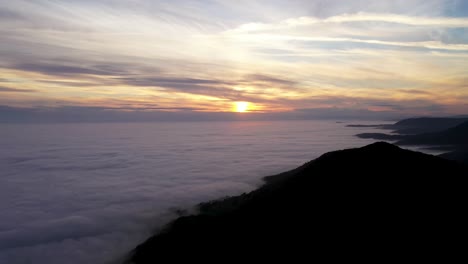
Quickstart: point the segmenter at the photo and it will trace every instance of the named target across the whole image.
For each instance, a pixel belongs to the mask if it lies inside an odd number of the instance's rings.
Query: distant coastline
[[[445,152],[440,157],[456,160],[462,162],[468,162],[468,118],[451,117],[445,118],[433,118],[428,117],[424,118],[417,118],[405,119],[390,125],[364,125],[366,127],[372,127],[391,130],[391,134],[383,133],[363,133],[355,135],[360,138],[381,140],[388,141],[400,146],[421,146],[430,150],[437,150]],[[361,125],[347,125],[351,127],[364,127]]]

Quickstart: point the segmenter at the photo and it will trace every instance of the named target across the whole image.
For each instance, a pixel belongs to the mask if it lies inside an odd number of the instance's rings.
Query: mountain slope
[[[454,237],[464,237],[467,218],[464,214],[468,172],[467,168],[461,164],[433,156],[401,149],[388,143],[376,143],[362,148],[331,152],[294,170],[267,178],[264,186],[250,193],[201,205],[199,215],[178,218],[163,232],[152,237],[135,249],[131,258],[132,263],[152,263],[187,260],[194,261],[216,260],[220,263],[233,259],[243,261],[256,257],[268,259],[278,257],[301,257],[310,260],[325,257],[329,260],[364,260],[377,253],[380,259],[397,259],[408,252],[414,255],[430,254],[448,249],[453,251],[462,250],[462,245],[455,242]]]

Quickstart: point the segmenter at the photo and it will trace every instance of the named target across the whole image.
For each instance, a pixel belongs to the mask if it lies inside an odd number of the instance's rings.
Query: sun
[[[238,112],[242,113],[243,112],[247,112],[249,108],[249,103],[247,102],[237,102],[233,103],[235,104],[235,111]]]

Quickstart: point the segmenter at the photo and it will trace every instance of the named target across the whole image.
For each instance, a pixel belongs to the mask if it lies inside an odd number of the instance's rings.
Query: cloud
[[[407,93],[405,94],[416,95],[435,95],[432,92],[424,90],[412,89],[400,89],[396,92]]]
[[[36,90],[28,89],[20,89],[5,87],[0,86],[0,93],[30,93],[37,92]]]
[[[0,25],[0,33],[5,37],[0,44],[4,79],[15,80],[8,83],[8,88],[38,90],[34,95],[6,93],[0,103],[19,106],[50,106],[62,101],[64,105],[106,106],[120,108],[125,101],[144,103],[158,102],[159,107],[199,109],[224,111],[232,101],[242,100],[261,105],[263,109],[295,109],[294,99],[322,96],[349,96],[352,92],[372,98],[405,94],[413,99],[441,94],[446,104],[450,96],[456,104],[466,92],[460,90],[440,93],[444,87],[455,87],[443,76],[454,76],[463,80],[468,41],[465,37],[466,15],[452,13],[460,5],[454,1],[431,0],[397,1],[372,1],[358,0],[344,4],[338,0],[294,1],[286,4],[279,1],[244,1],[240,4],[221,0],[208,5],[204,2],[189,4],[181,0],[165,3],[144,0],[135,5],[119,0],[110,5],[106,2],[94,1],[37,2],[21,1],[0,4],[6,21]],[[406,92],[402,90],[420,90],[428,94]],[[18,18],[26,14],[27,9],[28,19]]]
[[[396,113],[392,111],[374,111],[367,109],[361,109],[334,107],[329,107],[327,108],[309,108],[297,109],[295,112],[297,116],[306,116],[311,119],[320,119],[326,116],[328,119],[337,120],[356,120],[356,117],[360,117],[357,119],[366,120],[393,120],[402,118],[407,115],[403,113]]]
[[[158,88],[162,88],[166,90],[192,94],[208,96],[235,101],[247,101],[259,103],[272,101],[261,97],[270,93],[265,89],[284,88],[290,91],[300,91],[296,82],[278,77],[273,77],[268,75],[256,74],[249,74],[242,77],[222,80],[214,78],[212,79],[188,78],[184,77],[151,77],[145,76],[123,77],[115,78],[115,80],[126,85]]]
[[[58,219],[38,224],[34,224],[17,229],[0,232],[0,251],[10,248],[25,247],[40,244],[44,244],[61,241],[68,238],[79,239],[84,237],[98,234],[99,230],[102,230],[102,227],[98,227],[91,220],[81,216],[69,216],[62,219]],[[43,231],[48,228],[51,232],[45,233]]]
[[[148,122],[201,121],[234,121],[336,119],[343,120],[366,119],[376,120],[401,118],[416,115],[447,115],[468,113],[467,64],[468,52],[467,1],[443,0],[295,0],[287,1],[271,0],[157,1],[97,0],[43,1],[0,1],[0,82],[0,123],[23,123],[0,129],[3,137],[0,164],[3,179],[0,206],[3,213],[0,221],[0,263],[35,263],[43,259],[51,263],[103,263],[128,251],[168,218],[167,209],[246,190],[253,187],[252,171],[261,176],[281,170],[278,166],[304,157],[303,150],[325,146],[290,134],[304,128],[294,125],[284,129],[295,142],[281,159],[274,151],[266,151],[256,145],[276,147],[283,137],[263,137],[264,143],[251,135],[263,130],[271,132],[270,122],[230,122],[226,128],[221,122],[203,124],[165,123],[152,124]],[[248,101],[259,108],[247,114],[230,113],[232,101]],[[235,144],[218,136],[227,131],[241,140]],[[178,139],[179,133],[190,133],[190,143]],[[233,165],[217,162],[216,158],[234,161]],[[31,127],[31,123],[63,123]],[[252,170],[264,162],[265,171]],[[271,157],[257,159],[265,153],[272,153]],[[38,143],[51,141],[45,148]]]
[[[66,81],[54,80],[38,80],[39,83],[49,84],[56,85],[60,86],[61,88],[73,86],[71,87],[95,87],[100,86],[104,84],[102,81],[98,81],[90,82],[89,78],[88,80],[78,81],[74,81],[70,80]]]
[[[252,82],[262,82],[270,84],[283,86],[287,86],[290,88],[292,88],[297,85],[297,81],[295,81],[278,77],[260,74],[253,74],[246,76],[244,83],[245,82],[247,83]]]
[[[358,43],[378,45],[391,46],[407,47],[416,48],[421,48],[438,50],[459,51],[468,51],[468,44],[448,44],[438,41],[405,42],[390,41],[386,41],[370,39],[365,39],[342,37],[310,37],[304,36],[286,35],[264,34],[259,34],[253,35],[247,34],[249,35],[236,35],[232,37],[243,39],[241,38],[250,39],[253,41],[293,41],[316,42],[330,42],[353,43]]]
[[[175,78],[153,77],[147,77],[141,76],[143,77],[120,77],[116,79],[124,82],[130,84],[138,86],[154,86],[167,87],[165,86],[184,89],[188,88],[189,89],[193,87],[199,87],[202,85],[229,85],[229,82],[211,79],[206,79],[184,78]]]
[[[182,107],[101,107],[101,109],[108,110],[124,110],[139,111],[158,110],[168,110],[187,111],[202,111],[207,109],[200,108]]]
[[[296,18],[290,18],[283,20],[278,23],[249,23],[243,24],[227,32],[251,32],[266,31],[288,29],[299,27],[316,26],[328,26],[325,24],[334,23],[372,22],[380,22],[393,23],[413,26],[445,28],[464,28],[468,27],[468,18],[440,17],[433,17],[411,16],[397,14],[375,13],[358,12],[353,14],[343,14],[322,19],[315,17],[304,16]]]
[[[395,14],[382,14],[373,13],[360,12],[353,14],[344,14],[339,16],[335,16],[322,20],[322,22],[327,23],[338,23],[361,22],[381,22],[394,23],[414,26],[441,27],[449,27],[459,28],[468,27],[468,18],[442,17],[430,17],[414,16],[410,16]]]
[[[4,20],[7,21],[12,20],[16,20],[23,19],[24,17],[18,13],[7,9],[0,9],[0,20]]]
[[[24,63],[20,64],[16,64],[11,67],[18,70],[29,71],[41,73],[49,75],[55,75],[59,76],[66,75],[87,74],[92,75],[115,75],[120,73],[116,72],[112,69],[108,69],[104,67],[98,67],[98,69],[94,69],[86,67],[73,66],[65,65],[52,64],[40,63]]]
[[[433,101],[424,99],[374,99],[361,97],[331,96],[313,97],[312,98],[291,100],[287,102],[296,106],[296,108],[288,111],[253,111],[246,115],[230,112],[214,112],[209,109],[186,107],[131,106],[125,107],[97,107],[75,106],[24,108],[4,106],[0,106],[0,123],[52,123],[115,122],[148,122],[209,121],[288,120],[341,119],[383,119],[413,116],[418,115],[439,115],[443,114],[451,115],[451,109],[458,106],[439,104]]]
[[[36,151],[30,147],[28,152],[23,152],[16,148],[11,148],[9,152],[3,156],[1,162],[7,169],[2,175],[16,179],[15,183],[11,182],[1,191],[5,196],[0,203],[1,211],[9,211],[0,220],[0,263],[32,263],[46,261],[51,264],[60,263],[108,263],[126,254],[134,247],[174,216],[172,208],[190,208],[197,203],[230,194],[236,194],[252,189],[259,179],[237,178],[235,182],[227,174],[213,173],[194,173],[189,167],[195,165],[189,161],[184,164],[175,166],[181,152],[171,154],[166,152],[167,148],[153,148],[150,154],[152,162],[145,162],[145,155],[129,155],[126,151],[110,150],[96,144],[87,146],[95,149],[83,155],[72,150],[86,146],[82,143],[66,140],[60,137],[52,136],[54,142],[63,146],[58,148],[52,147]],[[115,123],[120,131],[127,129],[134,135],[134,127]],[[88,170],[97,164],[110,164],[99,169],[99,174]],[[6,157],[21,157],[20,162],[12,162]],[[107,136],[107,132],[101,133],[94,130],[93,135]],[[123,138],[119,138],[116,142],[121,146]],[[61,133],[67,131],[66,127],[61,126]],[[40,170],[43,166],[54,170]],[[92,127],[99,129],[100,125],[93,124]],[[155,132],[164,136],[165,131]],[[51,126],[47,127],[53,131],[58,131]],[[75,130],[81,137],[84,133]],[[28,192],[18,192],[26,188]],[[154,130],[150,139],[156,135]]]

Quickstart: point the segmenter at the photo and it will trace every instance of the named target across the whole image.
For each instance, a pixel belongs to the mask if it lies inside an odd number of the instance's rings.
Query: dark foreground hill
[[[430,259],[442,256],[445,261],[466,249],[460,239],[465,240],[467,219],[465,215],[468,169],[462,164],[433,156],[401,149],[393,145],[385,143],[376,143],[362,148],[331,152],[294,170],[267,178],[264,186],[250,193],[200,205],[200,214],[178,218],[161,233],[152,237],[135,249],[131,257],[132,263],[176,263],[182,260],[224,263],[234,260],[248,262],[253,259],[292,259],[301,258],[305,261],[318,261],[324,258],[329,262],[336,260],[370,260],[374,262]]]

